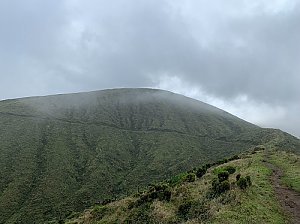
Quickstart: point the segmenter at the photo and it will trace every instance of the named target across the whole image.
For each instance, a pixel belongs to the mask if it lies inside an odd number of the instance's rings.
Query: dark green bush
[[[185,180],[187,182],[194,182],[196,177],[194,173],[190,173],[186,175]]]
[[[163,191],[168,188],[168,185],[166,184],[154,184],[156,185],[151,185],[150,190],[151,191]]]
[[[228,162],[229,161],[226,157],[225,159],[217,161],[215,164],[218,165],[220,165]]]
[[[250,176],[245,176],[247,177],[239,177],[241,178],[237,181],[237,185],[242,189],[245,189],[250,186],[252,185],[251,179]]]
[[[246,179],[248,186],[251,186],[252,184],[251,178],[248,174],[248,176],[246,176]]]
[[[230,184],[228,180],[226,180],[222,182],[219,184],[219,193],[222,193],[227,191],[230,190]]]
[[[220,194],[225,192],[229,190],[230,190],[230,184],[228,180],[225,180],[221,182],[217,179],[214,179],[212,183],[212,189],[214,194]]]
[[[232,156],[230,159],[229,157],[229,161],[231,161],[236,160],[241,158],[237,155]]]
[[[220,183],[221,182],[227,180],[228,180],[229,174],[229,172],[227,171],[220,171],[222,172],[218,173],[218,178]]]
[[[237,182],[237,186],[238,186],[242,189],[246,189],[247,187],[247,182],[246,178],[242,177],[240,177],[240,178]]]
[[[212,181],[212,185],[213,189],[215,189],[219,183],[219,180],[216,178],[215,177]]]
[[[206,167],[200,167],[202,168],[198,168],[196,171],[196,175],[199,179],[200,178],[206,173],[207,169]]]
[[[236,177],[236,181],[238,181],[240,179],[241,175],[242,174],[237,174]]]
[[[208,163],[206,164],[202,167],[206,170],[210,168],[211,166],[212,168],[212,164]]]
[[[101,205],[105,205],[110,203],[114,200],[110,199],[104,199],[101,204]]]
[[[139,206],[148,202],[150,202],[156,199],[163,201],[163,200],[168,201],[170,201],[171,197],[171,191],[168,185],[164,184],[152,184],[149,189],[149,190],[140,195],[140,198],[134,203],[129,206],[129,208],[131,208],[135,206]],[[194,173],[193,175],[195,176]]]
[[[169,189],[165,189],[165,190],[158,192],[157,196],[160,201],[166,200],[164,201],[170,201],[171,197],[171,191]]]
[[[228,172],[230,174],[231,174],[235,173],[236,169],[235,167],[231,166],[228,166],[224,167],[224,170]]]
[[[180,184],[184,182],[185,181],[186,173],[182,173],[178,175],[172,177],[167,181],[170,186],[172,187]]]

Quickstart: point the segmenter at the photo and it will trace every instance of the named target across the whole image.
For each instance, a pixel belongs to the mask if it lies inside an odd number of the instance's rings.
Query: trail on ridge
[[[282,185],[281,180],[282,175],[283,177],[283,173],[281,169],[274,165],[268,162],[264,162],[267,167],[271,169],[273,173],[272,172],[271,180],[276,196],[282,207],[285,212],[290,215],[292,219],[291,220],[293,224],[300,224],[300,194],[297,192],[287,187]]]

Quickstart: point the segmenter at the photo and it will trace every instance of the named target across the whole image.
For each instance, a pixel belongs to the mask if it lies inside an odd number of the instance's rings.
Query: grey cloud
[[[162,77],[177,77],[189,86],[197,86],[211,96],[230,102],[240,95],[245,95],[253,102],[282,107],[287,111],[291,110],[291,118],[297,119],[296,113],[299,108],[292,107],[300,101],[300,67],[298,61],[300,54],[300,32],[298,28],[300,19],[300,5],[295,1],[289,1],[290,6],[286,7],[285,1],[277,0],[271,3],[265,0],[245,1],[201,1],[189,0],[177,2],[169,0],[138,1],[130,0],[126,1],[118,0],[112,2],[91,0],[82,1],[76,0],[51,0],[40,1],[34,0],[18,1],[14,0],[0,2],[0,98],[7,98],[34,95],[40,95],[118,87],[149,87],[158,86]]]

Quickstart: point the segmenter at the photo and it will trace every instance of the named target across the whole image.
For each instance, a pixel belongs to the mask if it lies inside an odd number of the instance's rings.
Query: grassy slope
[[[300,157],[290,152],[286,152],[274,151],[269,155],[269,161],[282,169],[284,173],[284,175],[281,180],[284,185],[300,193]]]
[[[77,217],[70,219],[66,223],[70,224],[79,223],[123,223],[134,219],[134,223],[236,223],[289,223],[289,218],[284,213],[276,200],[270,180],[271,171],[264,165],[263,161],[266,155],[271,156],[272,162],[281,166],[287,171],[284,181],[290,184],[291,179],[295,183],[299,183],[300,179],[299,171],[300,167],[299,161],[300,157],[294,154],[281,151],[273,151],[274,148],[269,147],[268,150],[258,152],[254,154],[244,154],[242,158],[217,167],[210,168],[206,175],[192,183],[184,183],[172,188],[172,196],[170,202],[155,200],[151,202],[145,203],[140,206],[132,208],[127,207],[139,198],[137,196],[133,196],[102,206],[100,205],[88,210],[83,214]],[[216,176],[214,171],[228,165],[235,166],[237,170],[235,174],[231,175],[230,182],[234,184],[236,173],[240,173],[243,176],[250,175],[252,179],[252,186],[245,190],[241,190],[235,185],[231,185],[231,190],[215,198],[207,198],[213,177]],[[188,201],[193,201],[192,205],[185,219],[179,214],[179,206]],[[283,166],[283,164],[293,164],[291,169],[289,165]],[[299,191],[297,184],[293,187]]]
[[[200,164],[218,160],[243,151],[250,147],[269,141],[282,132],[275,130],[261,129],[218,109],[194,100],[168,92],[145,89],[120,89],[78,94],[30,98],[4,101],[0,102],[0,223],[31,223],[35,221],[40,223],[46,220],[63,218],[72,211],[80,211],[105,198],[122,196],[127,192],[132,192],[154,181],[161,180]]]

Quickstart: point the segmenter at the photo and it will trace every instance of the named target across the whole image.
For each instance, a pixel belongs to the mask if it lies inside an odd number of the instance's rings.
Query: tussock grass
[[[270,180],[271,170],[264,165],[263,160],[266,152],[259,151],[254,154],[246,154],[240,159],[232,161],[222,165],[209,168],[206,174],[202,178],[197,178],[195,182],[184,182],[172,187],[172,196],[170,202],[155,200],[144,204],[140,206],[129,209],[128,205],[138,199],[131,196],[123,200],[114,202],[107,205],[114,213],[109,213],[99,219],[90,216],[88,221],[80,222],[81,218],[73,219],[73,221],[67,223],[121,223],[134,220],[134,223],[216,223],[229,224],[234,223],[238,224],[243,223],[284,223],[288,223],[288,219],[284,214],[279,204],[276,199]],[[217,196],[210,195],[212,180],[217,176],[216,172],[229,166],[236,167],[236,172],[228,177],[231,184],[230,190]],[[242,177],[249,175],[252,181],[252,185],[242,191],[236,184],[236,175],[240,173]]]

